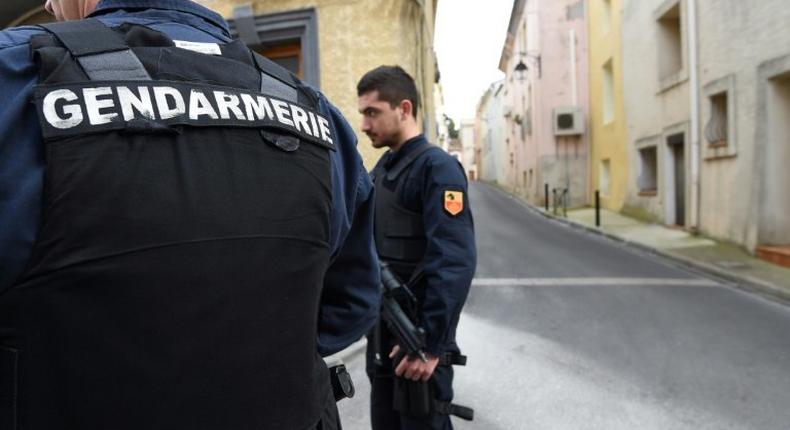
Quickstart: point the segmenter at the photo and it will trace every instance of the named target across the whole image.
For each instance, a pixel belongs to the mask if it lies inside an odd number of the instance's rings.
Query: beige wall
[[[744,245],[751,250],[759,244],[790,245],[790,203],[787,197],[790,186],[790,177],[785,173],[790,162],[789,139],[771,136],[772,124],[786,125],[790,119],[790,112],[781,112],[781,104],[774,103],[776,77],[790,74],[790,32],[787,28],[790,16],[787,0],[762,0],[758,2],[746,2],[735,0],[698,0],[699,14],[700,69],[701,179],[700,227],[703,233]],[[711,117],[711,104],[708,95],[726,90],[729,99],[728,142],[726,147],[713,149],[703,133]]]
[[[601,205],[606,208],[619,211],[624,206],[629,180],[629,164],[626,140],[626,111],[623,104],[621,29],[622,0],[591,0],[588,4],[588,11],[590,58],[590,125],[591,145],[590,178],[592,189],[589,197],[594,199],[594,190],[601,190],[601,167],[604,160],[609,160],[610,165],[608,193],[601,192]],[[611,118],[606,118],[605,111],[606,86],[605,81],[605,67],[608,63],[611,67],[613,88],[611,90]],[[631,177],[637,178],[631,172]]]
[[[627,134],[631,175],[628,184],[625,206],[628,211],[669,224],[685,222],[689,216],[690,175],[687,167],[690,157],[690,135],[689,130],[690,112],[686,23],[687,19],[686,0],[642,0],[623,2],[622,35],[622,65],[624,108],[627,115]],[[683,68],[669,77],[661,77],[662,66],[658,17],[668,8],[680,4],[681,38]],[[679,169],[686,173],[685,200],[685,214],[683,221],[675,218],[676,191],[680,195],[674,180],[676,165],[666,138],[679,133],[685,136],[685,159]],[[654,196],[641,193],[637,185],[637,177],[641,168],[639,150],[656,146],[658,191]]]
[[[383,64],[400,65],[416,79],[424,108],[418,119],[429,119],[425,127],[426,135],[434,142],[436,137],[435,101],[434,97],[435,57],[433,49],[433,32],[435,16],[435,2],[428,0],[201,0],[197,2],[218,12],[227,18],[232,18],[234,6],[252,3],[255,16],[302,9],[314,8],[317,14],[321,89],[327,96],[344,114],[358,135],[360,151],[367,167],[371,168],[380,155],[380,151],[373,151],[366,136],[358,131],[361,117],[357,112],[356,84],[366,71]]]

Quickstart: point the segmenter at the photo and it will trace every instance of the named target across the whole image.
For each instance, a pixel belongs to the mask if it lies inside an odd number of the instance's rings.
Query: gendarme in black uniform
[[[0,333],[12,348],[2,354],[2,374],[17,378],[2,385],[15,388],[14,400],[1,402],[12,410],[0,410],[2,430],[103,429],[311,429],[333,403],[326,366],[316,351],[317,316],[323,276],[329,263],[330,159],[333,143],[326,119],[315,111],[315,94],[288,74],[237,43],[176,48],[172,39],[145,27],[127,24],[113,31],[94,19],[46,26],[51,34],[34,37],[30,45],[39,66],[41,84],[34,93],[47,150],[43,219],[29,264],[18,282],[0,300]]]
[[[396,364],[386,357],[395,342],[385,327],[379,327],[380,339],[368,338],[368,374],[372,383],[372,418],[375,429],[451,429],[447,409],[453,397],[452,386],[453,371],[450,364],[460,351],[454,339],[459,316],[470,287],[476,264],[473,220],[468,201],[467,181],[460,163],[441,149],[432,145],[421,135],[404,143],[398,151],[385,153],[372,172],[376,190],[375,236],[378,254],[404,282],[411,280],[412,289],[418,300],[417,314],[420,324],[427,332],[427,353],[442,358],[429,383],[434,391],[438,407],[446,410],[429,417],[410,417],[393,410],[393,369]]]

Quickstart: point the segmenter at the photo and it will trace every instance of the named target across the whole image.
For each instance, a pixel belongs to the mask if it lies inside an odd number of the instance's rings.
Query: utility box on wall
[[[553,109],[553,128],[555,136],[567,136],[580,135],[584,133],[584,121],[582,109],[579,107],[561,107]]]

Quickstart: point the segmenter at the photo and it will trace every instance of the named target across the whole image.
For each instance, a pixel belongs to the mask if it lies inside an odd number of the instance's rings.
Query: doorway
[[[686,174],[685,151],[685,137],[684,132],[667,136],[667,156],[668,161],[666,169],[667,176],[666,211],[666,223],[670,225],[685,226],[686,214]]]
[[[768,80],[768,107],[767,114],[768,132],[765,156],[763,202],[765,207],[761,221],[760,234],[760,243],[778,245],[790,245],[790,194],[787,190],[790,186],[790,172],[787,167],[790,163],[790,72]]]

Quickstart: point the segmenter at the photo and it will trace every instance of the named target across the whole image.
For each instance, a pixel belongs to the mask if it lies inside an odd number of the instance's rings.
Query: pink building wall
[[[587,201],[588,189],[588,156],[589,140],[586,132],[580,136],[554,136],[553,113],[555,108],[577,106],[582,109],[585,125],[589,112],[589,97],[586,30],[584,0],[525,0],[516,2],[500,66],[506,74],[506,119],[506,133],[509,149],[513,156],[512,162],[508,164],[508,176],[512,189],[535,204],[543,204],[544,184],[548,183],[551,188],[570,188],[570,206],[584,205]],[[522,81],[514,70],[521,60],[530,68]]]

